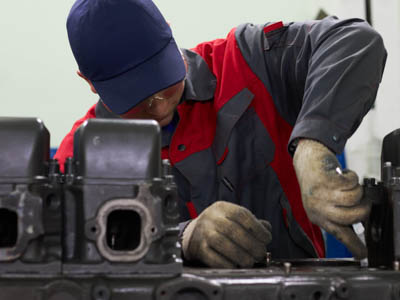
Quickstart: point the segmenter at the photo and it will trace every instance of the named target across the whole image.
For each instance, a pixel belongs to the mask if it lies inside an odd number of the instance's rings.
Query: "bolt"
[[[292,266],[290,262],[284,262],[283,267],[284,265],[284,270],[286,275],[289,275],[291,271],[291,266]]]
[[[267,267],[270,266],[271,260],[271,252],[267,252],[266,255],[266,265]]]
[[[174,176],[172,175],[166,175],[165,177],[166,181],[165,179],[165,184],[173,184],[174,182]]]
[[[34,229],[32,225],[30,225],[26,228],[26,232],[29,234],[33,234],[34,233]]]
[[[400,269],[400,262],[398,261],[394,261],[393,264],[393,268],[395,271],[399,271]]]
[[[169,176],[167,175],[172,175],[172,167],[169,160],[167,159],[163,159],[162,161],[163,169],[163,173],[164,177]]]

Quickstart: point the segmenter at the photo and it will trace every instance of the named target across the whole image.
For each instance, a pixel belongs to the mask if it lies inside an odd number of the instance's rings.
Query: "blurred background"
[[[8,1],[2,0],[0,6],[0,116],[35,116],[43,120],[51,134],[51,147],[56,148],[75,120],[83,116],[89,107],[97,101],[97,96],[91,93],[86,83],[76,75],[77,67],[69,47],[65,25],[66,18],[74,0],[30,0]],[[210,0],[197,1],[191,0],[156,0],[155,2],[171,25],[176,39],[180,47],[190,48],[201,42],[226,36],[230,29],[244,22],[259,23],[278,21],[300,21],[316,19],[322,9],[329,15],[335,15],[341,18],[353,17],[366,18],[367,0],[304,0],[300,1],[288,0],[271,1],[251,0],[244,1]],[[349,141],[345,150],[347,166],[355,170],[361,177],[368,176],[380,177],[379,162],[381,142],[384,135],[395,129],[400,127],[400,100],[399,62],[400,44],[400,0],[370,0],[370,13],[372,25],[383,36],[389,55],[384,76],[375,107],[367,116],[358,131]]]

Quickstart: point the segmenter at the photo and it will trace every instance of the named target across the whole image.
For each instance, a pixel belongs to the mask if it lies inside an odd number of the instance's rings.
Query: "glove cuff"
[[[182,234],[182,250],[184,258],[189,261],[193,259],[193,258],[190,254],[189,248],[191,239],[192,239],[193,232],[195,228],[197,221],[197,219],[193,219],[195,220],[191,220],[186,226]]]

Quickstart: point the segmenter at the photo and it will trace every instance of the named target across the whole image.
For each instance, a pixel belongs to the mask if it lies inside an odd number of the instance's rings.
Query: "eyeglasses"
[[[161,101],[167,102],[171,99],[174,99],[174,96],[181,87],[183,81],[178,83],[151,96],[147,98],[135,106],[125,113],[120,115],[120,117],[125,118],[129,118],[135,115],[136,117],[144,114],[148,114],[148,113],[152,114],[154,110],[159,106],[155,104],[161,103]]]
[[[156,94],[150,97],[146,100],[147,104],[147,108],[149,109],[153,106],[153,102],[156,101],[160,101],[167,100],[167,98],[162,96],[158,94]]]
[[[181,83],[179,83],[172,86],[153,95],[148,98],[144,101],[144,107],[148,108],[146,109],[151,109],[153,106],[155,102],[160,101],[158,102],[167,100],[171,98],[171,96],[175,94],[177,89],[179,89],[179,84]],[[186,78],[186,77],[182,80],[184,81]]]
[[[149,97],[128,111],[128,112],[121,115],[119,116],[123,117],[127,115],[138,114],[152,110],[155,106],[155,101],[161,101],[168,100],[168,96],[164,96],[161,91]]]

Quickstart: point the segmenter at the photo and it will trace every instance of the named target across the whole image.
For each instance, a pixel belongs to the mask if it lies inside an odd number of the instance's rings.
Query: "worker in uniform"
[[[319,21],[285,23],[275,22],[259,25],[243,24],[231,30],[225,38],[202,43],[191,49],[179,49],[174,40],[170,27],[151,0],[77,0],[69,13],[67,27],[70,44],[79,68],[78,74],[88,82],[92,91],[101,98],[74,126],[62,142],[55,156],[62,165],[67,157],[73,156],[73,137],[76,130],[86,119],[95,118],[154,119],[159,123],[162,133],[162,158],[170,160],[178,189],[181,220],[182,253],[186,262],[198,262],[211,267],[250,267],[264,259],[267,251],[275,258],[315,258],[324,256],[324,243],[320,227],[332,234],[346,245],[356,258],[366,257],[366,249],[349,225],[363,220],[369,215],[370,207],[355,172],[341,169],[335,155],[342,152],[346,143],[374,102],[385,64],[386,53],[381,36],[364,21],[359,19],[340,20],[332,16]]]

